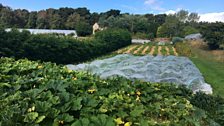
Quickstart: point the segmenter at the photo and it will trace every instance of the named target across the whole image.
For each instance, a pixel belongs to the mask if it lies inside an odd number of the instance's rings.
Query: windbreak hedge
[[[90,40],[81,41],[70,37],[60,37],[53,35],[46,34],[36,35],[32,35],[26,31],[21,32],[14,30],[10,32],[6,32],[3,30],[0,31],[0,56],[7,57],[14,57],[18,59],[21,58],[27,58],[33,60],[49,61],[61,64],[75,63],[82,62],[101,55],[114,51],[120,48],[131,44],[131,35],[126,31],[118,29],[108,29],[97,33],[94,39]]]

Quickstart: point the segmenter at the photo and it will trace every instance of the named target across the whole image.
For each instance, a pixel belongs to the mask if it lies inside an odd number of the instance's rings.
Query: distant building
[[[102,28],[100,27],[98,23],[95,23],[93,26],[93,33],[94,35],[97,31],[101,31],[107,29],[106,27]]]
[[[186,36],[185,39],[188,40],[198,40],[202,39],[202,35],[199,33],[195,34],[191,34]]]
[[[30,32],[32,34],[56,34],[54,33],[58,34],[62,34],[67,36],[68,35],[72,35],[74,37],[78,37],[77,34],[78,33],[74,30],[60,30],[46,29],[16,29],[19,30],[21,32],[24,30],[26,30]],[[4,30],[8,32],[12,30],[13,29],[9,28]]]

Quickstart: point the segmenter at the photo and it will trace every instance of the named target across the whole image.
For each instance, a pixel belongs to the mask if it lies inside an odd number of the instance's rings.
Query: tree
[[[28,19],[28,21],[26,25],[27,28],[36,28],[37,22],[36,24],[37,18],[37,12],[35,11],[31,12],[30,13]]]
[[[37,23],[37,27],[35,28],[42,29],[40,28],[45,29],[49,29],[50,25],[49,26],[49,22],[48,18],[49,20],[47,13],[48,12],[41,10],[43,11],[39,11],[37,14],[37,21],[36,21]]]
[[[198,14],[199,13],[190,13],[190,15],[188,17],[188,21],[191,22],[195,22],[199,21],[200,17]]]
[[[81,18],[79,14],[75,13],[73,13],[73,14],[69,16],[65,24],[66,28],[69,29],[76,29],[77,25],[81,20]]]
[[[84,22],[79,22],[76,27],[76,29],[78,36],[84,36],[91,35],[92,31],[92,28],[88,23]]]
[[[210,23],[204,24],[200,27],[203,27],[201,28],[201,32],[204,38],[207,42],[208,45],[210,49],[216,49],[221,48],[224,44],[224,23],[218,22],[214,23]]]
[[[175,14],[175,15],[178,19],[178,20],[182,22],[186,22],[187,21],[189,12],[185,10],[180,10],[180,11]]]
[[[184,27],[182,35],[185,36],[191,34],[199,33],[199,30],[191,26],[188,26]]]

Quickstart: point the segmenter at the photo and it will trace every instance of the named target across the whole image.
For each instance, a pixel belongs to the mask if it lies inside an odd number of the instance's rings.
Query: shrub
[[[176,44],[178,42],[183,42],[185,40],[183,38],[177,37],[173,37],[172,40],[173,44]]]
[[[138,39],[154,39],[154,37],[153,33],[149,33],[149,34],[137,32],[137,33],[133,35],[133,38]]]
[[[210,49],[217,49],[221,48],[220,46],[224,44],[224,23],[218,22],[214,23],[211,23],[205,24],[204,23],[201,29],[201,34],[202,32],[203,37],[207,42],[208,45]]]
[[[60,37],[50,34],[32,35],[26,32],[22,32],[14,31],[6,33],[4,30],[0,33],[2,36],[0,39],[0,46],[1,44],[0,52],[1,56],[8,57],[23,58],[27,58],[33,60],[49,61],[54,62],[60,64],[79,63],[104,54],[114,51],[120,48],[131,44],[131,37],[128,31],[120,30],[119,29],[115,30],[111,29],[110,31],[109,29],[98,33],[94,39],[80,41],[71,37]]]
[[[175,44],[176,51],[177,51],[179,55],[185,56],[189,56],[188,57],[192,55],[191,49],[189,45],[185,42],[179,42]]]
[[[81,22],[77,24],[76,29],[78,36],[85,36],[93,34],[92,33],[92,27],[88,24],[84,22]]]

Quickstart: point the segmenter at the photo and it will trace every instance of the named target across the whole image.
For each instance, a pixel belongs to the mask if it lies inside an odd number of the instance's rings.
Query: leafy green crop
[[[48,63],[42,63],[31,61],[24,59],[16,61],[10,58],[0,58],[0,125],[9,126],[19,125],[24,126],[36,125],[45,126],[51,125],[58,126],[108,126],[123,125],[127,126],[134,125],[140,126],[155,125],[190,125],[188,126],[200,125],[204,126],[209,125],[211,121],[206,114],[206,112],[193,106],[188,99],[193,96],[192,92],[185,88],[169,84],[150,83],[138,81],[132,81],[118,77],[113,79],[103,80],[99,79],[99,77],[88,74],[90,73],[77,72],[69,70],[63,66],[57,66],[56,64]]]

